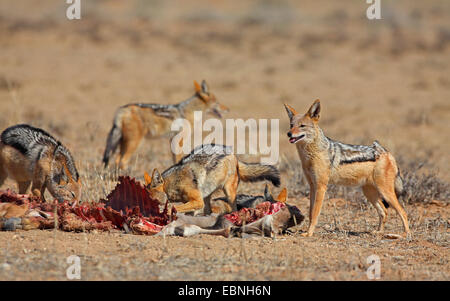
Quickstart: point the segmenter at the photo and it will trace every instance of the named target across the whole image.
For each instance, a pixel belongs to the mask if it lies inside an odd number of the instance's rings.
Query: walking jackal
[[[221,113],[228,111],[228,108],[217,102],[215,95],[210,92],[207,83],[203,80],[201,86],[194,80],[195,94],[186,100],[174,105],[167,105],[142,103],[128,104],[119,108],[115,114],[113,125],[108,136],[103,158],[103,162],[106,168],[108,164],[111,156],[120,144],[120,151],[115,163],[121,168],[126,168],[131,156],[135,152],[144,136],[155,138],[172,135],[171,125],[174,120],[178,118],[183,118],[189,121],[192,127],[194,116],[194,111],[201,111],[205,113],[212,113],[221,119]]]
[[[379,216],[379,224],[378,231],[384,231],[384,226],[387,216],[387,207],[392,206],[399,215],[402,221],[405,233],[409,235],[409,227],[406,213],[399,202],[397,197],[403,190],[399,169],[393,156],[376,141],[370,146],[344,144],[333,140],[325,136],[318,124],[320,116],[320,101],[316,99],[305,115],[299,114],[291,107],[285,103],[285,108],[290,119],[290,129],[287,134],[289,138],[289,142],[295,144],[302,163],[303,172],[310,186],[310,222],[308,230],[303,236],[312,236],[320,213],[324,197],[328,184],[332,184],[348,186],[358,186],[362,187],[363,192],[369,202],[375,206]]]
[[[80,178],[73,159],[68,149],[44,130],[24,124],[19,124],[8,128],[2,132],[0,144],[0,185],[2,185],[8,176],[16,181],[21,194],[25,193],[32,181],[32,193],[45,201],[44,194],[46,187],[52,196],[61,202],[65,200],[78,200],[81,193],[81,185]]]
[[[232,153],[232,148],[227,146],[212,144],[197,146],[191,153],[184,157],[176,164],[166,170],[161,174],[155,169],[151,178],[146,174],[146,181],[151,197],[157,199],[161,202],[166,202],[167,198],[170,202],[182,202],[183,204],[175,207],[178,212],[184,212],[195,211],[203,208],[205,214],[211,214],[211,196],[215,191],[222,190],[225,194],[232,211],[237,211],[236,200],[236,192],[240,180],[247,182],[252,182],[266,180],[270,181],[276,186],[280,186],[280,178],[278,169],[274,166],[255,163],[245,163],[238,161],[237,157]]]

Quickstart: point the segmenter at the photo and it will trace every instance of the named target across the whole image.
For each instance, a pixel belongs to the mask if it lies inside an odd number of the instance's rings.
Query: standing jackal
[[[237,188],[240,180],[247,182],[253,182],[266,180],[270,181],[276,186],[280,186],[280,178],[278,169],[274,166],[255,163],[246,163],[238,161],[237,157],[232,152],[232,148],[228,146],[212,144],[197,146],[190,154],[184,157],[176,164],[166,170],[161,174],[155,169],[151,178],[146,174],[146,182],[151,196],[163,203],[168,199],[171,202],[182,202],[183,204],[175,207],[178,212],[182,212],[195,211],[204,208],[204,213],[207,214],[211,213],[211,196],[215,191],[222,190],[225,194],[232,211],[237,211],[236,201],[235,203]]]
[[[290,105],[284,104],[290,120],[290,129],[287,134],[289,138],[289,142],[295,144],[302,163],[303,172],[310,186],[310,222],[308,230],[303,236],[312,236],[320,213],[324,197],[328,184],[332,184],[348,186],[361,186],[364,194],[369,202],[373,204],[379,215],[379,224],[378,231],[383,231],[387,215],[387,207],[392,206],[399,215],[403,223],[405,233],[409,235],[409,227],[406,213],[398,201],[397,195],[401,193],[403,189],[398,167],[394,158],[389,152],[376,141],[370,146],[344,144],[333,140],[325,136],[318,124],[320,116],[320,101],[316,99],[305,115],[299,114]]]
[[[119,108],[115,114],[113,125],[108,136],[103,158],[103,162],[106,168],[109,162],[110,158],[120,144],[120,152],[116,160],[116,164],[121,168],[126,168],[131,156],[135,152],[144,136],[155,138],[171,135],[171,125],[174,120],[178,118],[184,118],[188,120],[192,127],[194,116],[194,111],[200,111],[213,114],[220,118],[222,113],[229,109],[217,102],[215,95],[210,92],[208,86],[203,79],[201,86],[194,80],[195,94],[186,100],[174,105],[149,104],[145,103],[128,104]]]
[[[0,184],[1,186],[8,176],[16,181],[19,189],[19,193],[24,194],[32,182],[31,192],[45,201],[44,196],[45,189],[47,188],[53,197],[57,199],[61,202],[65,200],[78,200],[81,193],[81,185],[80,178],[73,159],[68,149],[44,130],[24,124],[19,124],[8,128],[2,132],[0,144]]]

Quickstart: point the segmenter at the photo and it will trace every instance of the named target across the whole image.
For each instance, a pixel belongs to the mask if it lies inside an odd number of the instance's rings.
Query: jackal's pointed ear
[[[202,90],[203,93],[208,94],[209,94],[209,88],[205,80],[202,80],[201,86]]]
[[[150,185],[152,181],[152,177],[150,177],[150,176],[146,171],[144,174],[145,186],[149,186]]]
[[[307,113],[307,115],[311,118],[316,121],[318,121],[320,117],[320,112],[321,108],[320,101],[319,99],[316,99],[309,109]]]
[[[150,187],[152,188],[157,187],[164,184],[163,178],[162,177],[157,169],[155,167],[152,174]]]
[[[276,199],[279,202],[285,203],[287,199],[287,190],[285,186]]]
[[[206,104],[210,101],[210,97],[207,91],[208,91],[208,88],[205,81],[203,79],[201,87],[196,80],[195,82],[194,80],[194,84],[196,95]]]
[[[290,119],[292,119],[292,117],[298,114],[296,110],[287,104],[284,104],[286,111]]]
[[[194,85],[195,91],[196,93],[200,93],[202,92],[202,88],[201,87],[198,83],[198,82],[194,80]]]

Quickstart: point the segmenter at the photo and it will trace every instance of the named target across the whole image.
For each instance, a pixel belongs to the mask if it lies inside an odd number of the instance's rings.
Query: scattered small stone
[[[10,270],[11,266],[11,265],[5,262],[6,263],[1,264],[0,267],[1,269],[6,270]]]
[[[384,234],[384,238],[391,239],[401,239],[402,237],[401,235],[397,234],[392,234],[386,233],[388,234]]]

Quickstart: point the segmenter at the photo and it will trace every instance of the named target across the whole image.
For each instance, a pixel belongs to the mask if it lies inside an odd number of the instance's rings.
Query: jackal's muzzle
[[[296,136],[293,135],[291,131],[290,130],[287,134],[287,135],[289,138],[289,142],[293,144],[304,138],[307,135],[303,134],[300,134]]]

